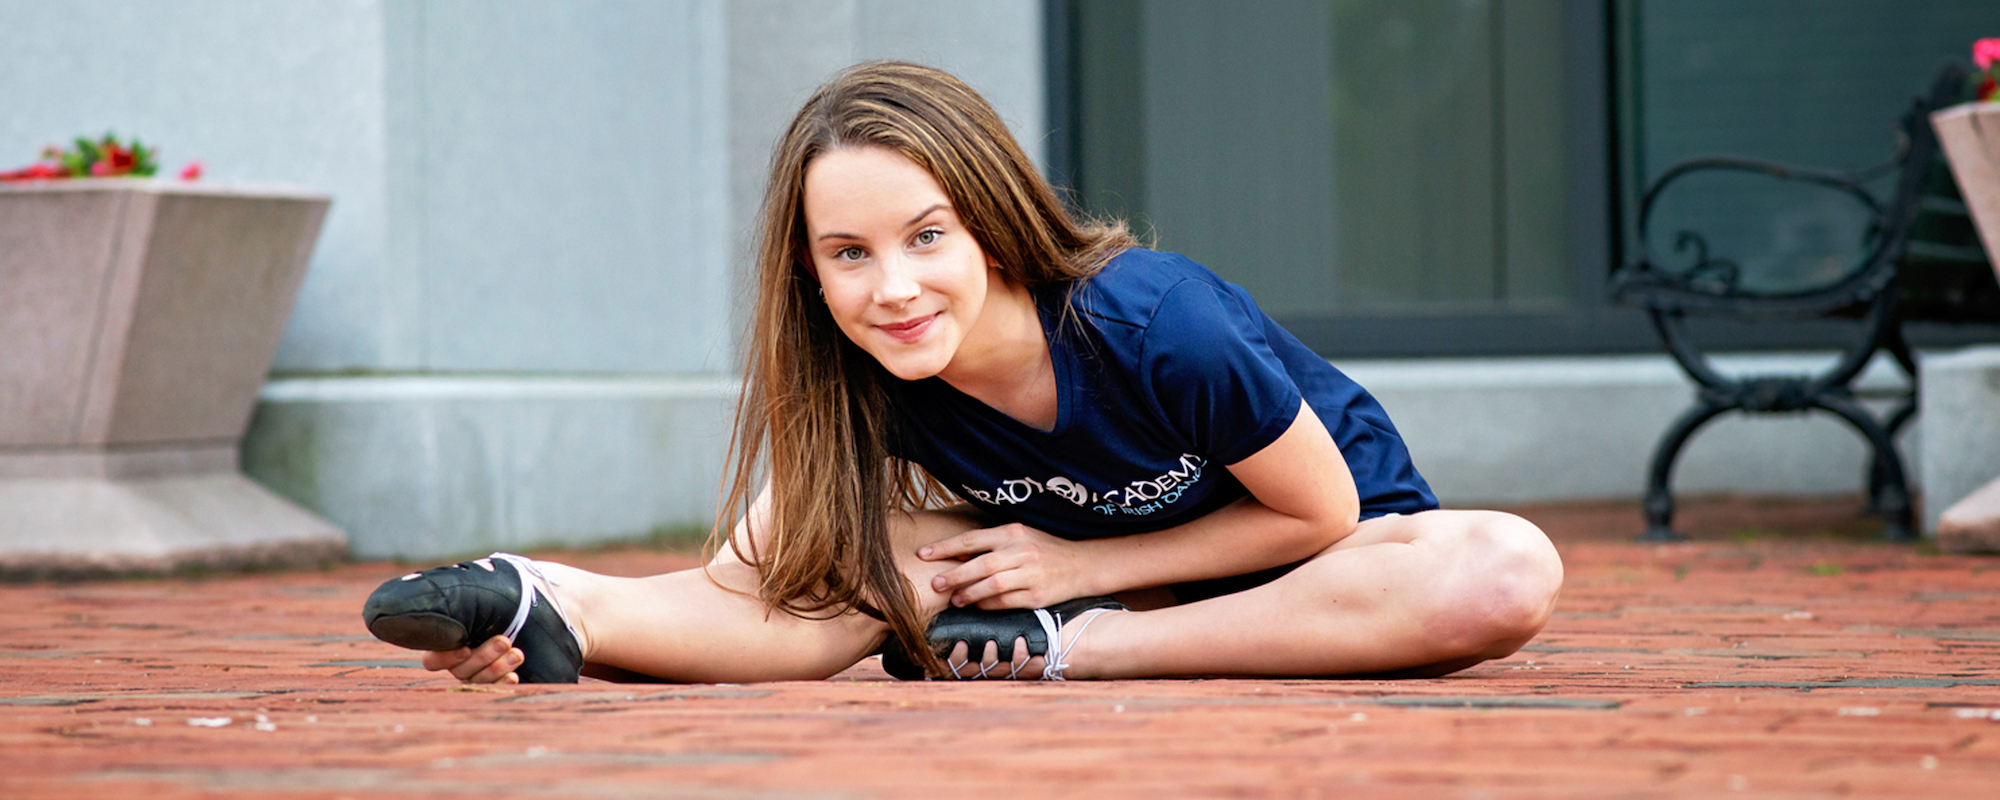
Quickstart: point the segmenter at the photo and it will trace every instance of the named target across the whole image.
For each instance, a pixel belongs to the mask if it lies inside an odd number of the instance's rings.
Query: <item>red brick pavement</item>
[[[1630,504],[1522,509],[1557,536],[1570,576],[1556,620],[1523,653],[1438,680],[1194,680],[1048,684],[907,684],[887,680],[871,661],[823,683],[467,688],[416,669],[413,654],[368,639],[357,618],[362,597],[400,567],[370,562],[317,572],[0,587],[0,797],[693,797],[698,798],[1018,796],[1417,797],[2000,796],[2000,560],[1947,556],[1870,541],[1848,502],[1696,502],[1684,517],[1696,543],[1641,546],[1624,540],[1640,527]],[[560,556],[593,569],[636,575],[691,565],[687,555],[628,550]]]

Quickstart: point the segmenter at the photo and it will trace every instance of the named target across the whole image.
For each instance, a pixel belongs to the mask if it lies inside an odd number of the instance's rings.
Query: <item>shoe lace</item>
[[[1045,658],[1041,680],[1065,681],[1064,672],[1070,667],[1066,659],[1074,651],[1091,622],[1112,608],[1087,609],[1079,618],[1081,622],[1068,644],[1064,645],[1061,636],[1064,622],[1060,613],[1037,608],[1033,612],[1051,644]],[[1017,662],[995,662],[991,665],[972,661],[973,654],[968,646],[968,658],[961,662],[947,658],[946,664],[955,679],[966,680],[986,679],[1004,663],[1011,664],[1006,680],[1015,680],[1029,659],[1023,659]],[[973,675],[963,675],[962,669],[969,666],[978,666],[978,672]]]
[[[1060,614],[1054,614],[1053,624],[1047,621],[1043,622],[1045,629],[1051,630],[1050,637],[1052,644],[1041,676],[1043,680],[1062,681],[1067,680],[1063,673],[1070,667],[1066,660],[1081,641],[1084,633],[1093,621],[1112,609],[1099,608],[1086,610],[1079,618],[1081,621],[1069,643],[1065,647],[1060,637],[1062,622]],[[1047,620],[1051,615],[1043,610],[1037,610],[1038,617]]]
[[[514,567],[521,582],[521,601],[509,626],[503,634],[510,642],[516,641],[519,633],[528,619],[535,603],[541,594],[538,590],[534,579],[538,578],[544,581],[549,581],[548,577],[537,567],[532,559],[510,553],[496,552],[486,558],[504,560]],[[562,617],[561,609],[557,608],[558,617]]]

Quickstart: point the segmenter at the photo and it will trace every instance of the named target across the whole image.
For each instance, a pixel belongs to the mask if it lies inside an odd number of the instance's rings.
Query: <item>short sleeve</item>
[[[1167,422],[1206,457],[1226,465],[1242,461],[1276,440],[1289,428],[1302,403],[1302,394],[1265,337],[1264,315],[1246,298],[1201,280],[1186,280],[1167,290],[1147,328],[1139,372]]]

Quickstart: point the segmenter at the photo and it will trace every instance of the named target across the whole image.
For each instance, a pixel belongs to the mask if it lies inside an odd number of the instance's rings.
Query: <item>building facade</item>
[[[200,158],[211,181],[298,185],[336,198],[242,457],[252,476],[349,530],[357,556],[431,558],[492,549],[624,539],[707,526],[727,444],[747,248],[772,140],[811,88],[845,65],[872,58],[902,58],[950,69],[988,96],[1033,157],[1093,212],[1122,214],[1253,291],[1274,315],[1379,394],[1443,499],[1452,505],[1637,496],[1651,441],[1687,400],[1687,385],[1653,348],[1639,312],[1605,305],[1604,276],[1632,244],[1619,216],[1637,181],[1674,159],[1710,148],[1844,168],[1890,153],[1886,124],[1941,57],[1961,53],[1971,30],[2000,30],[1989,3],[1820,2],[1807,20],[1768,4],[1458,0],[1218,3],[1172,0],[481,0],[219,0],[188,2],[0,0],[0,23],[25,32],[0,58],[0,152],[26,162],[47,142],[110,129],[157,144],[168,168]],[[1841,493],[1858,490],[1866,455],[1858,439],[1830,419],[1731,420],[1706,433],[1685,455],[1678,485],[1691,492]],[[1810,364],[1819,339],[1750,340],[1735,365]]]

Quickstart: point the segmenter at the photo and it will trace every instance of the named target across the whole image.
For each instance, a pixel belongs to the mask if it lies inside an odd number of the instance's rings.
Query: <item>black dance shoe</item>
[[[970,607],[949,608],[939,613],[927,628],[926,638],[938,656],[946,659],[953,677],[959,677],[961,667],[980,664],[987,642],[996,643],[998,660],[994,666],[980,668],[975,678],[1003,677],[1016,678],[1015,671],[1008,665],[1013,659],[1015,639],[1025,639],[1029,657],[1042,656],[1045,662],[1042,680],[1063,680],[1062,671],[1067,668],[1063,656],[1068,648],[1060,648],[1053,658],[1049,655],[1051,643],[1060,643],[1062,626],[1082,619],[1086,626],[1090,621],[1084,616],[1091,611],[1124,611],[1128,608],[1112,598],[1099,596],[1073,599],[1044,609],[1020,609],[991,611]],[[925,680],[925,673],[892,638],[881,649],[883,668],[892,676],[902,680]],[[968,646],[967,662],[949,662],[949,654],[961,640]],[[1000,667],[1010,667],[1005,676],[993,674]]]
[[[362,613],[370,633],[391,644],[415,650],[445,651],[478,646],[496,635],[505,635],[526,656],[515,672],[522,683],[577,683],[583,660],[577,640],[551,602],[538,592],[529,572],[535,570],[528,558],[497,552],[490,557],[417,572],[385,582],[368,598]]]

